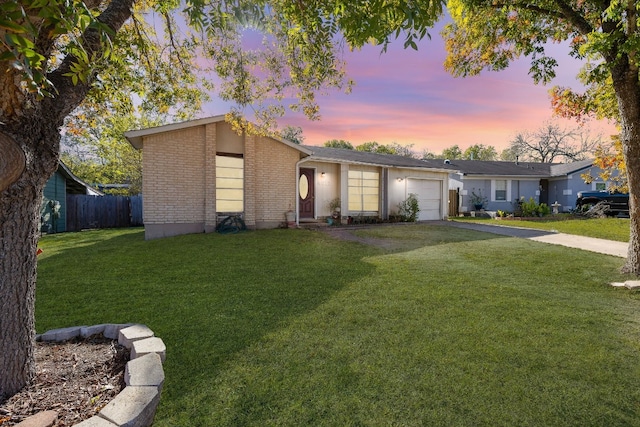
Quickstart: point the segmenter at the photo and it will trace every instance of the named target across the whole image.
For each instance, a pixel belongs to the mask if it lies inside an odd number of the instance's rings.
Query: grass
[[[451,219],[455,221],[476,222],[482,222],[494,225],[511,226],[553,231],[564,233],[605,239],[624,242],[628,242],[630,233],[629,219],[619,218],[604,218],[584,219],[573,216],[564,215],[544,217],[538,220],[498,220],[486,218],[458,217]]]
[[[379,227],[359,234],[388,241],[387,250],[334,240],[321,233],[301,230],[273,230],[230,235],[192,235],[146,242],[140,230],[112,230],[48,236],[41,241],[36,312],[38,331],[73,325],[109,322],[138,322],[148,324],[167,344],[166,380],[155,426],[250,426],[510,425],[640,425],[640,366],[635,362],[640,355],[640,294],[607,286],[608,281],[625,279],[616,273],[622,259],[529,241],[452,228],[414,225],[402,227]]]

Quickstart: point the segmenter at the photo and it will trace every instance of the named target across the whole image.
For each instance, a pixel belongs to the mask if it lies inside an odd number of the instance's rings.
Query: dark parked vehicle
[[[612,215],[629,215],[629,194],[625,193],[602,191],[580,191],[577,196],[576,206],[577,210],[583,210],[589,207],[597,204],[601,202],[605,205],[609,207],[609,213]]]

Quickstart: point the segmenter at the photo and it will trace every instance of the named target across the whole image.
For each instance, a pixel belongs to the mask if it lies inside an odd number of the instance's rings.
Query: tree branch
[[[97,71],[93,69],[85,82],[80,82],[73,84],[71,77],[64,75],[71,72],[72,66],[78,60],[73,54],[68,54],[57,69],[49,73],[48,77],[56,89],[57,95],[43,100],[43,107],[51,109],[55,114],[60,122],[82,102],[94,81]],[[111,0],[108,6],[97,18],[99,22],[104,24],[116,33],[132,15],[133,0]],[[88,28],[83,35],[83,47],[89,53],[100,53],[104,51],[99,30],[92,28]]]
[[[527,2],[510,2],[494,1],[492,4],[493,7],[510,7],[516,9],[521,9],[534,12],[540,14],[554,18],[567,20],[572,23],[579,32],[583,34],[587,34],[593,31],[594,29],[590,23],[579,13],[573,9],[570,5],[563,1],[559,1],[553,2],[560,8],[557,10],[547,8]]]
[[[584,16],[577,11],[572,8],[567,2],[563,1],[556,1],[556,3],[560,9],[562,13],[563,17],[573,24],[573,25],[580,33],[585,35],[595,31],[595,28],[586,20]]]

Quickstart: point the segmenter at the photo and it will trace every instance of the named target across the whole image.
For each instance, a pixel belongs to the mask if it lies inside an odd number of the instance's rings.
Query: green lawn
[[[433,426],[567,426],[640,425],[640,293],[608,287],[608,281],[626,279],[617,273],[623,259],[525,240],[428,225],[383,226],[360,234],[389,240],[388,250],[338,241],[318,232],[299,230],[272,230],[229,235],[208,234],[144,241],[142,230],[95,231],[47,236],[41,242],[36,310],[38,331],[68,326],[112,322],[137,322],[147,324],[167,343],[166,380],[155,426]]]
[[[624,242],[628,242],[630,232],[629,219],[619,218],[609,218],[587,219],[580,218],[568,215],[558,215],[545,217],[538,220],[501,220],[486,218],[458,217],[451,219],[455,221],[474,222],[478,222],[496,225],[520,227],[554,231],[570,234],[580,235]]]

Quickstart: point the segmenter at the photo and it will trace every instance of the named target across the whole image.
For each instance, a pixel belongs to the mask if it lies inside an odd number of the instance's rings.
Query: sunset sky
[[[360,51],[346,52],[347,73],[357,83],[349,95],[335,91],[319,98],[321,120],[312,122],[301,116],[289,114],[279,122],[281,126],[299,126],[303,129],[304,143],[310,145],[322,145],[326,140],[343,139],[357,145],[370,141],[386,144],[396,142],[402,145],[412,144],[415,151],[426,149],[434,153],[456,144],[463,150],[473,144],[493,145],[501,152],[518,132],[535,130],[553,118],[548,91],[554,85],[578,87],[575,77],[581,65],[568,56],[566,47],[553,45],[559,65],[556,79],[549,86],[535,85],[528,73],[529,63],[526,58],[513,63],[507,70],[500,72],[484,72],[478,77],[454,78],[442,68],[445,57],[444,44],[438,32],[433,30],[431,40],[423,40],[418,51],[402,49],[402,41],[393,43],[385,54],[380,55],[380,47],[368,46]],[[614,126],[606,122],[592,122],[587,126],[593,136],[601,132],[606,137],[615,132]],[[226,108],[218,100],[208,104],[205,111],[207,115],[224,114]],[[558,120],[562,126],[575,127],[575,122]]]

